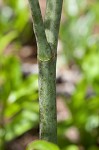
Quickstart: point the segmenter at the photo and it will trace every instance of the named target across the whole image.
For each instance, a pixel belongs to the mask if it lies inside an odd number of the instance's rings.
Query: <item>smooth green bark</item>
[[[47,0],[46,11],[45,15],[44,24],[41,14],[41,12],[38,0],[29,0],[30,5],[32,13],[33,23],[34,30],[36,37],[37,44],[38,50],[38,54],[39,74],[39,96],[40,116],[40,139],[42,139],[55,143],[57,143],[57,124],[56,105],[56,65],[57,47],[58,37],[60,20],[62,7],[62,0]]]

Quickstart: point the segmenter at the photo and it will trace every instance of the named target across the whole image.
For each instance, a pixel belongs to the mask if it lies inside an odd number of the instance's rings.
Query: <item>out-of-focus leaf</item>
[[[92,12],[95,17],[97,23],[99,23],[99,5],[98,1],[96,2],[94,4],[94,1],[90,7],[91,12]]]
[[[92,96],[92,97],[88,99],[87,105],[89,106],[87,106],[90,112],[90,113],[94,114],[93,113],[97,114],[98,113],[99,105],[99,96],[94,96],[96,95]]]
[[[20,14],[19,14],[17,19],[15,23],[15,27],[14,25],[15,29],[16,29],[20,32],[18,33],[22,32],[22,31],[25,27],[25,26],[28,21],[28,19],[27,19],[29,16],[27,9],[26,10],[24,9],[20,11]]]
[[[92,131],[94,129],[99,127],[99,113],[97,113],[97,115],[90,116],[87,121],[86,126],[86,130],[88,131]]]
[[[37,113],[39,112],[39,107],[38,103],[33,101],[34,100],[30,101],[27,99],[29,98],[23,100],[25,101],[21,104],[21,101],[19,106],[19,103],[16,102],[15,104],[15,102],[10,104],[8,103],[7,107],[6,108],[4,116],[5,114],[5,118],[13,118],[13,117],[17,115],[15,114],[17,114],[23,109],[29,111],[31,111]]]
[[[1,55],[3,51],[11,42],[13,40],[17,37],[17,32],[13,31],[0,38],[0,55]]]
[[[30,96],[32,93],[32,95],[35,94],[36,90],[37,92],[38,87],[38,83],[37,76],[32,75],[30,76],[29,76],[27,80],[22,83],[24,84],[20,85],[19,89],[14,92],[11,92],[8,98],[9,103],[12,103],[24,96]]]
[[[32,111],[38,113],[39,111],[39,106],[38,102],[32,102],[34,101],[28,102],[30,101],[25,101],[22,106],[24,109]]]
[[[89,150],[99,150],[99,147],[97,146],[93,146],[89,148],[87,149]]]
[[[6,84],[7,83],[11,84],[10,85],[11,91],[13,88],[13,90],[18,88],[21,83],[22,79],[22,74],[20,64],[20,62],[18,58],[14,56],[10,56],[5,59],[3,60],[5,60],[3,65],[3,69],[5,77]]]
[[[94,79],[99,77],[99,65],[98,67],[99,61],[99,52],[95,53],[92,53],[85,57],[84,61],[82,65],[84,71],[87,79],[92,82]]]
[[[76,17],[80,12],[84,11],[87,6],[87,1],[85,0],[64,0],[64,8],[67,13],[69,16],[70,17]]]
[[[69,145],[71,146],[68,146],[62,150],[79,150],[78,146],[74,145]]]
[[[5,114],[4,113],[5,117],[5,118],[9,118],[12,117],[21,110],[21,106],[19,104],[15,103],[11,104],[9,106],[9,103],[7,107],[6,105]]]
[[[38,141],[35,141],[29,144],[29,147],[28,145],[27,150],[59,150],[58,146],[52,143],[46,141],[40,140],[36,140]]]
[[[38,114],[34,112],[22,109],[21,111],[12,118],[12,122],[11,120],[10,123],[7,124],[5,128],[6,132],[6,139],[7,141],[12,140],[12,139],[21,135],[28,130],[36,126],[37,126],[38,122]]]

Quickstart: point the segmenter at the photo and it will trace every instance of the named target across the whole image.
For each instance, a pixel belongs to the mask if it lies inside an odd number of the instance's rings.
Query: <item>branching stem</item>
[[[29,0],[30,5],[32,14],[33,21],[33,25],[36,38],[38,49],[38,53],[39,73],[39,96],[40,116],[40,139],[42,139],[55,143],[57,143],[57,126],[56,107],[56,65],[57,47],[58,37],[60,21],[61,16],[62,4],[62,0],[47,0],[46,10],[44,22],[43,24],[43,21],[39,4],[39,1],[37,0]]]

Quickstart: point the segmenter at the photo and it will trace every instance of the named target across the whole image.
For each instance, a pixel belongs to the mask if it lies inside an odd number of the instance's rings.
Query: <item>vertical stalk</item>
[[[47,35],[47,40],[51,47],[55,54],[56,53],[57,55],[57,47],[58,37],[60,22],[62,7],[63,0],[45,0],[47,1],[46,6],[46,11],[44,23],[45,27],[46,37]]]
[[[39,98],[40,112],[40,138],[48,141],[56,143],[57,141],[57,126],[56,109],[56,58],[54,57],[53,56],[50,60],[46,61],[39,61],[39,96],[40,94]]]
[[[30,5],[32,14],[34,31],[35,32],[38,50],[38,54],[39,74],[39,96],[40,116],[40,139],[42,139],[55,143],[57,143],[57,125],[56,106],[56,64],[57,46],[58,36],[61,13],[62,5],[62,0],[47,0],[46,11],[44,24],[41,14],[41,12],[38,0],[29,0]]]

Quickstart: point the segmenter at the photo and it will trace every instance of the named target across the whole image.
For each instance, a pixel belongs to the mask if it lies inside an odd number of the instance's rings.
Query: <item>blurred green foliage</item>
[[[79,133],[79,141],[75,143],[78,145],[83,145],[84,148],[89,150],[92,149],[98,149],[98,146],[95,145],[99,144],[98,138],[99,140],[99,1],[77,0],[64,0],[64,4],[63,8],[64,14],[64,18],[61,25],[60,34],[60,38],[63,44],[64,55],[66,59],[66,63],[69,65],[70,63],[75,64],[80,72],[82,77],[81,79],[77,84],[74,93],[73,93],[71,98],[67,102],[66,98],[64,99],[69,109],[71,114],[71,118],[59,124],[59,135],[63,136],[63,140],[59,139],[60,146],[64,149],[64,146],[61,146],[61,142],[66,140],[65,139],[65,134],[68,130],[68,128],[72,127],[76,127]],[[67,139],[67,144],[71,143],[71,141]],[[65,145],[64,142],[63,145]]]
[[[41,140],[37,140],[33,142],[28,145],[27,150],[36,150],[34,149],[39,150],[47,150],[45,149],[50,150],[59,150],[59,149],[55,144],[45,141]]]
[[[72,64],[76,65],[81,74],[82,78],[77,84],[75,90],[70,99],[64,97],[64,101],[66,105],[69,109],[71,116],[66,120],[62,121],[58,123],[58,143],[59,147],[63,150],[79,150],[81,146],[85,150],[98,150],[99,138],[99,0],[64,0],[63,13],[64,17],[60,28],[60,39],[63,45],[63,57],[65,57],[66,63],[67,65]],[[6,55],[5,50],[12,42],[14,46],[14,50],[17,54],[16,46],[19,50],[25,42],[26,43],[31,39],[33,39],[32,28],[31,23],[29,19],[29,10],[26,3],[22,0],[5,0],[0,7],[0,142],[4,144],[4,143],[13,139],[24,133],[30,129],[38,125],[39,120],[38,111],[38,86],[37,75],[29,75],[24,79],[22,74],[21,63],[18,57],[13,54]],[[79,138],[76,142],[71,140],[65,135],[71,127],[75,127],[79,134]],[[40,150],[44,149],[48,149],[48,145],[37,140],[36,144],[33,144],[34,148],[38,149],[40,144],[42,145]],[[55,147],[51,144],[49,150],[55,149]],[[2,146],[0,150],[3,150]]]
[[[38,97],[38,91],[37,93],[38,87],[37,75],[29,75],[24,81],[24,78],[22,76],[22,71],[20,66],[20,62],[18,58],[12,55],[7,56],[1,55],[0,54],[1,59],[0,60],[0,108],[1,106],[0,113],[0,127],[1,125],[0,134],[1,138],[2,136],[2,130],[5,130],[5,140],[7,141],[12,139],[20,135],[26,131],[30,129],[38,124],[38,105],[37,101]]]
[[[16,51],[16,46],[20,47],[21,49],[22,43],[23,45],[22,40],[20,40],[21,33],[25,30],[26,24],[29,23],[29,12],[26,5],[23,0],[21,2],[20,0],[16,1],[10,0],[12,1],[6,0],[5,0],[1,6],[0,13],[0,149],[3,150],[4,143],[13,139],[21,135],[28,130],[38,125],[38,101],[37,103],[38,97],[38,86],[37,75],[30,75],[24,79],[21,67],[21,63],[18,57],[13,54],[6,54],[5,50],[12,42],[14,46],[14,51]]]
[[[1,10],[0,15],[1,20],[0,23],[0,34],[1,32],[4,33],[10,30],[10,29],[12,30],[17,29],[17,31],[21,32],[25,26],[28,21],[29,17],[29,12],[26,6],[26,3],[22,0],[21,1],[19,0],[15,1],[17,0],[13,1],[13,0],[8,1],[10,0],[6,0],[3,2],[1,2],[5,4],[4,5],[3,7],[1,6],[0,12]]]

